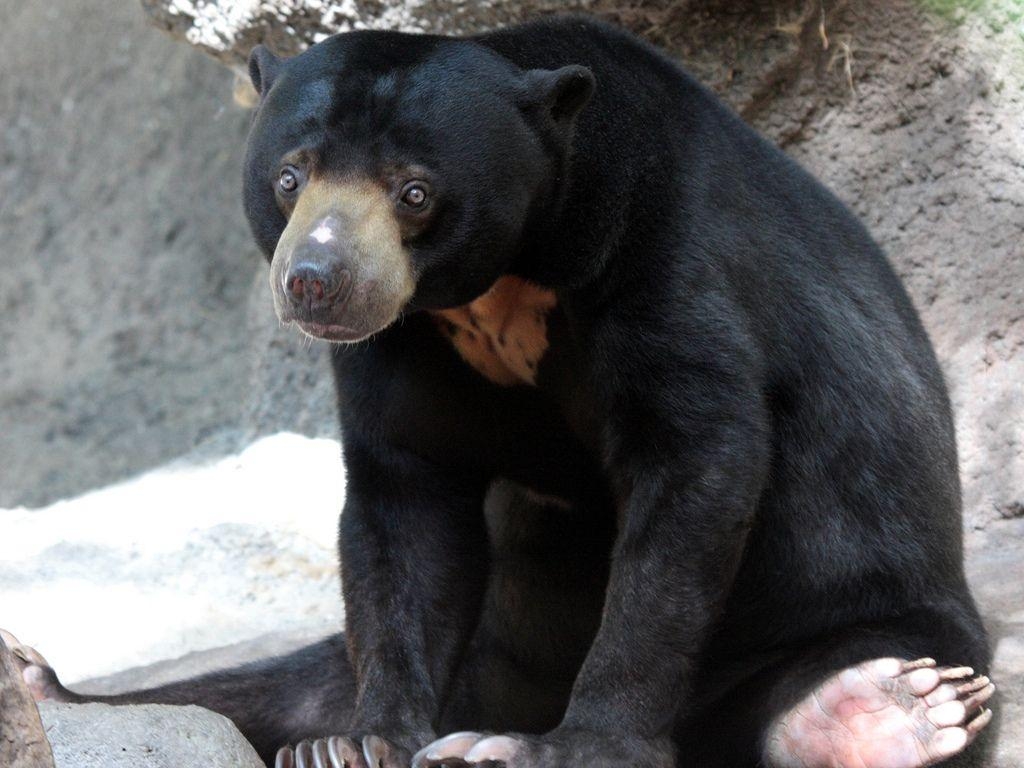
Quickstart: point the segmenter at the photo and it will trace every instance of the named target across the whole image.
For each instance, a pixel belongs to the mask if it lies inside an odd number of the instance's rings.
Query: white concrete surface
[[[200,650],[243,641],[269,632],[307,629],[311,638],[342,626],[342,610],[338,587],[335,533],[344,493],[344,474],[338,442],[283,433],[259,439],[239,454],[197,466],[183,460],[124,482],[38,509],[0,509],[0,624],[45,654],[66,683]]]

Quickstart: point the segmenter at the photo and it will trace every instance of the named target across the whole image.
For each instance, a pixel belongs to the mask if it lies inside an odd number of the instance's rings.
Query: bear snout
[[[271,282],[276,312],[283,323],[295,323],[305,334],[330,341],[353,342],[368,337],[393,323],[416,288],[410,254],[404,246],[393,203],[381,185],[364,180],[327,180],[312,178],[299,197],[278,242],[271,264]]]
[[[291,265],[286,274],[284,284],[286,296],[291,304],[302,314],[308,313],[311,317],[325,311],[342,311],[348,298],[352,282],[352,272],[335,260],[323,258],[316,248],[302,249],[294,254]]]

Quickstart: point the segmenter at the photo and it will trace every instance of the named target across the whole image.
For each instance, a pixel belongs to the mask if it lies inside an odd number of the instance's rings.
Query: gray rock
[[[365,28],[427,33],[472,34],[554,13],[586,13],[619,24],[686,58],[689,68],[718,90],[747,116],[748,109],[760,113],[778,92],[788,88],[788,80],[805,69],[821,71],[833,56],[819,42],[823,12],[818,5],[796,0],[734,0],[726,5],[717,0],[634,0],[628,4],[611,0],[490,0],[481,3],[462,0],[263,0],[243,4],[226,0],[140,0],[154,25],[231,67],[236,72],[235,95],[237,103],[251,107],[257,100],[246,75],[248,55],[257,43],[266,44],[279,55],[292,56],[332,34]]]
[[[42,727],[37,709],[6,644],[5,637],[0,636],[0,721],[0,765],[4,768],[53,768],[54,764],[52,754]]]
[[[57,768],[265,768],[256,753],[227,718],[199,707],[182,707],[158,705],[117,707],[100,704],[64,704],[44,702],[40,704],[40,713],[52,746]]]
[[[494,0],[484,3],[468,3],[462,0],[264,0],[260,2],[240,3],[211,0],[142,0],[142,6],[156,25],[229,65],[243,66],[251,49],[257,42],[267,42],[281,54],[292,54],[330,34],[357,29],[386,29],[417,32],[474,32],[519,20],[528,15],[545,12],[583,10],[598,4],[593,0]]]
[[[1024,604],[1021,587],[1024,582],[1024,518],[1001,523],[992,530],[986,530],[985,546],[976,550],[968,562],[968,577],[989,629],[994,655],[991,675],[998,688],[993,707],[999,717],[999,736],[992,764],[993,768],[1019,768],[1024,765]]]

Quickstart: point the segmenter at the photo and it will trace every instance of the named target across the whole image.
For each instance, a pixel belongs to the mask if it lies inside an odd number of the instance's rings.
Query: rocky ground
[[[165,676],[290,644],[340,625],[332,539],[342,485],[324,346],[308,346],[275,326],[261,260],[249,240],[239,202],[239,174],[247,114],[230,102],[232,75],[224,67],[151,29],[136,1],[76,0],[55,4],[0,2],[0,234],[0,557],[0,623],[42,649],[70,681],[278,632],[270,639],[153,671]],[[994,638],[1004,720],[999,766],[1024,766],[1024,346],[1024,44],[1018,3],[865,2],[825,8],[824,25],[800,9],[773,17],[640,17],[620,2],[612,14],[679,52],[741,112],[822,178],[861,215],[892,256],[924,317],[950,382],[960,439],[969,574]],[[339,480],[295,499],[280,490],[292,467],[313,465]]]
[[[52,748],[55,768],[263,768],[264,763],[228,719],[211,711],[192,706],[182,707],[154,706],[122,708],[98,704],[62,704],[44,701],[40,706],[42,721]]]

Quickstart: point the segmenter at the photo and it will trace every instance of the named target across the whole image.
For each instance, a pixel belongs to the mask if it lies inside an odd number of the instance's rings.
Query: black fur
[[[636,744],[635,766],[665,765],[672,735],[679,766],[759,765],[764,727],[830,671],[873,656],[934,657],[944,663],[989,667],[985,633],[963,578],[956,448],[947,393],[929,341],[899,281],[868,233],[830,193],[659,52],[619,30],[571,17],[544,21],[467,39],[365,32],[337,36],[284,63],[253,57],[264,98],[254,121],[246,173],[246,209],[257,240],[269,256],[286,222],[271,190],[279,157],[301,145],[316,147],[330,172],[375,174],[383,164],[415,164],[432,170],[443,205],[428,231],[409,242],[420,279],[404,319],[365,342],[333,350],[349,488],[339,536],[353,683],[344,664],[307,655],[304,675],[290,676],[288,706],[323,717],[268,728],[266,695],[239,682],[228,696],[191,683],[179,695],[228,711],[269,756],[276,743],[322,732],[376,733],[411,751],[451,729],[553,732],[550,743],[584,736],[609,750]],[[536,388],[493,385],[465,364],[422,309],[462,305],[507,273],[556,290],[559,300]]]

